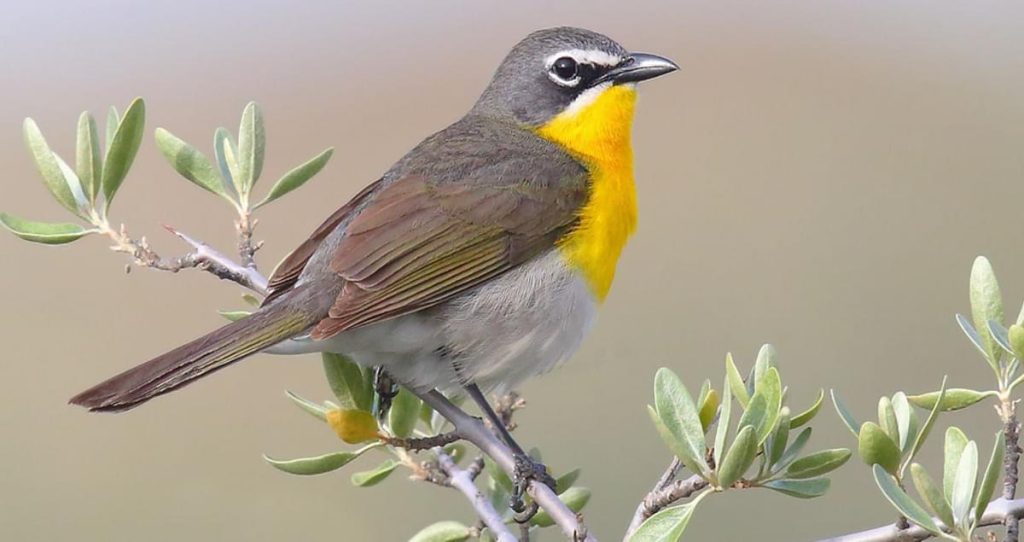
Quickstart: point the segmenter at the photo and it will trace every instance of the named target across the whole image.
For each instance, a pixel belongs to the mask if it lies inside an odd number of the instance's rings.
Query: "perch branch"
[[[667,506],[681,499],[691,496],[708,485],[707,481],[695,475],[683,480],[675,480],[682,463],[675,457],[669,466],[652,489],[642,500],[638,506],[628,527],[624,539],[627,540],[636,531],[645,520]]]
[[[488,499],[475,484],[473,474],[468,470],[459,468],[450,456],[441,447],[435,447],[433,451],[437,458],[439,468],[446,474],[450,486],[458,490],[469,500],[477,515],[495,537],[498,542],[516,542],[517,538],[511,533],[500,515],[491,504]]]
[[[503,443],[496,436],[480,419],[471,416],[452,403],[443,395],[435,390],[427,392],[415,391],[409,388],[429,406],[453,424],[456,433],[476,446],[485,454],[491,457],[500,468],[510,475],[514,475],[515,461],[512,451]],[[577,514],[567,507],[550,488],[542,483],[531,480],[526,492],[540,507],[544,509],[567,537],[575,541],[596,542],[596,538],[589,534]]]
[[[169,226],[164,227],[191,247],[191,251],[182,256],[171,258],[163,258],[150,247],[145,237],[139,239],[131,238],[123,224],[118,230],[102,224],[101,229],[114,243],[112,250],[130,255],[136,265],[175,273],[185,268],[196,268],[204,270],[222,279],[231,281],[263,295],[267,294],[267,279],[254,268],[239,265],[223,254],[203,242],[196,240]]]
[[[821,540],[818,542],[914,542],[928,539],[935,536],[917,525],[913,525],[906,529],[899,529],[896,525],[892,524],[882,527]],[[978,527],[1001,525],[1009,521],[1015,524],[1024,516],[1024,499],[1009,500],[1001,498],[990,503],[982,517],[978,522]]]

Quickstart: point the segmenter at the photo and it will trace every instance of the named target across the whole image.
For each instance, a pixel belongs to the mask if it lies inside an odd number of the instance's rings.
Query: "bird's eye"
[[[551,71],[556,77],[564,82],[570,82],[578,75],[578,64],[572,57],[559,57],[551,66]]]

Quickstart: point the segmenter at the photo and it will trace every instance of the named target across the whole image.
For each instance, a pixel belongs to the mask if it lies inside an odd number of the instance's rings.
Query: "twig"
[[[235,224],[238,237],[238,249],[242,265],[246,268],[252,271],[256,271],[255,254],[262,246],[262,242],[253,244],[253,232],[258,221],[251,218],[250,213],[246,211],[241,213],[239,218]]]
[[[667,469],[652,489],[642,500],[637,508],[626,532],[624,540],[628,540],[631,534],[638,529],[645,520],[667,506],[681,499],[689,497],[708,486],[708,482],[702,478],[695,475],[683,480],[676,480],[675,478],[681,466],[678,458],[674,458]]]
[[[480,420],[464,412],[436,390],[427,392],[417,391],[410,387],[409,389],[442,416],[453,424],[456,433],[476,446],[485,454],[491,457],[500,468],[511,475],[515,472],[515,460],[512,451],[493,434]],[[531,480],[526,492],[540,507],[546,511],[568,539],[590,542],[597,542],[597,538],[589,534],[576,514],[558,499],[557,495],[547,485]]]
[[[166,225],[166,229],[190,246],[192,250],[184,255],[174,258],[163,258],[150,247],[145,237],[138,239],[131,238],[123,224],[118,230],[104,225],[101,230],[114,242],[112,250],[128,254],[132,257],[136,265],[175,273],[185,268],[196,268],[204,270],[222,279],[231,281],[263,295],[267,294],[267,279],[255,269],[239,265],[223,254],[203,242],[196,240]]]
[[[412,451],[418,451],[436,448],[458,441],[461,437],[456,432],[448,432],[428,437],[401,438],[384,435],[380,435],[380,439],[388,445]]]
[[[499,542],[516,542],[517,538],[512,533],[505,524],[500,514],[496,511],[487,498],[475,484],[469,471],[459,468],[448,454],[440,447],[434,447],[433,452],[437,458],[439,467],[447,476],[450,486],[458,490],[469,500],[477,515]]]
[[[1014,499],[1019,476],[1018,467],[1020,454],[1019,441],[1019,424],[1015,414],[1016,402],[1009,397],[1008,393],[1002,393],[999,407],[997,407],[1004,425],[1003,430],[1004,434],[1005,450],[1003,467],[1004,475],[1002,497],[1008,501]],[[1018,542],[1019,536],[1019,518],[1007,516],[1004,521],[1005,531],[1004,542]]]
[[[934,537],[931,533],[916,525],[912,525],[909,529],[900,530],[894,524],[860,532],[820,540],[819,542],[914,542]],[[991,526],[1003,524],[1009,519],[1015,524],[1024,514],[1024,499],[1009,500],[1001,498],[990,503],[977,526]]]

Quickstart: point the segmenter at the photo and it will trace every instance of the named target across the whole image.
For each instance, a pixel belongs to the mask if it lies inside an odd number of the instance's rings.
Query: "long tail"
[[[170,392],[268,347],[298,334],[319,320],[319,315],[308,306],[285,299],[281,299],[245,318],[227,325],[151,360],[110,378],[70,399],[70,403],[88,408],[92,411],[123,411],[133,408],[154,397]]]

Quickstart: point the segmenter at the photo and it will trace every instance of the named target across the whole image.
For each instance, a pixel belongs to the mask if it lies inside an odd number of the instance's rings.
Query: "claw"
[[[514,519],[518,523],[526,523],[536,514],[539,508],[537,504],[533,502],[527,505],[524,499],[530,480],[541,482],[554,490],[556,486],[556,481],[548,472],[546,466],[525,455],[516,455],[515,460],[513,493],[510,499],[510,507],[515,513]]]
[[[389,373],[383,367],[379,366],[375,368],[374,377],[374,388],[376,395],[373,410],[379,420],[384,420],[387,416],[393,400],[397,395],[399,391],[396,383]]]

